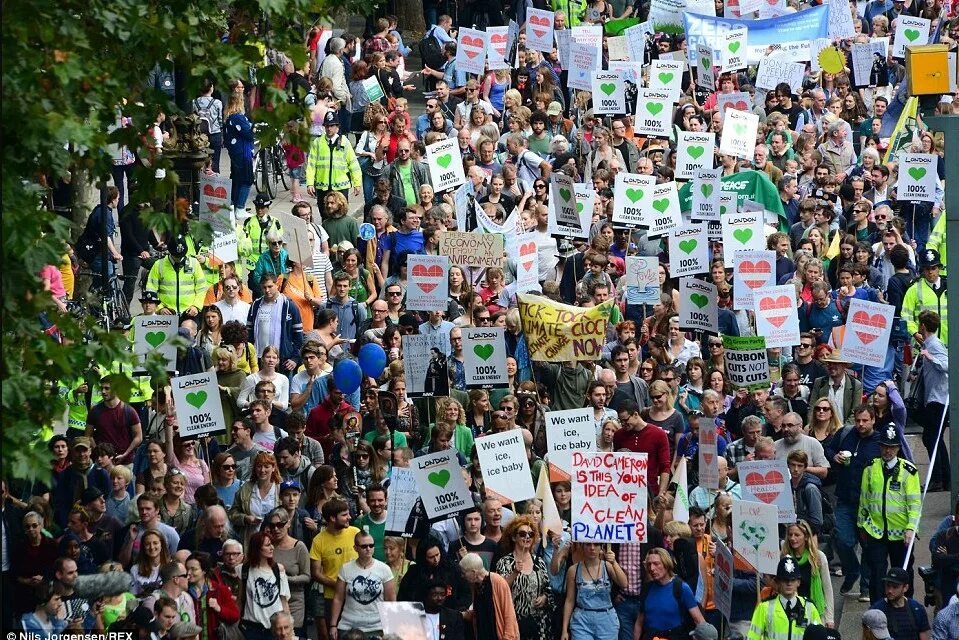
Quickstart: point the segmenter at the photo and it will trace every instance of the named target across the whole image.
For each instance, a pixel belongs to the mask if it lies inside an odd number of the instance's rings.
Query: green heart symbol
[[[664,107],[663,103],[653,102],[647,102],[646,107],[649,113],[654,116],[658,115],[662,111]]]
[[[753,235],[753,230],[749,228],[743,228],[734,230],[733,234],[734,238],[742,244],[747,244]]]
[[[699,159],[704,153],[706,149],[702,146],[692,146],[688,148],[689,155],[694,159]]]
[[[701,67],[706,70],[709,70],[711,66],[711,62],[709,58],[704,57],[700,59]]]
[[[684,253],[689,254],[698,246],[698,241],[695,239],[687,239],[679,242],[678,246]]]
[[[615,92],[617,87],[615,83],[602,83],[600,86],[601,91],[608,96],[612,95]]]
[[[920,180],[926,175],[927,171],[925,168],[917,167],[910,167],[908,170],[909,175],[915,180]]]
[[[561,199],[567,202],[570,200],[572,195],[569,189],[561,188],[559,192]]]
[[[206,391],[200,389],[200,391],[189,393],[186,396],[187,403],[193,406],[197,409],[201,408],[207,400],[208,395]]]
[[[670,83],[674,77],[674,73],[659,73],[658,77],[661,83],[666,84]]]
[[[644,194],[642,190],[637,188],[627,188],[625,193],[628,199],[633,203],[635,203],[642,198]]]
[[[582,213],[584,207],[584,203],[580,202],[577,202],[577,211],[578,213]]]
[[[452,161],[452,155],[448,153],[443,155],[436,158],[436,163],[440,166],[444,168],[448,168]]]
[[[920,35],[919,31],[915,29],[905,29],[904,32],[904,36],[911,42],[915,41]]]
[[[735,41],[728,44],[728,48],[730,52],[735,54],[739,49],[741,45],[741,41]]]
[[[733,123],[733,129],[736,134],[740,136],[745,135],[747,128],[745,124],[741,123]]]
[[[441,488],[445,488],[450,479],[450,473],[448,469],[443,469],[436,472],[432,472],[428,474],[428,481],[432,484]]]
[[[721,215],[725,215],[727,211],[726,205],[725,207],[724,205],[720,207],[720,211]]]
[[[709,301],[707,295],[696,293],[690,294],[690,301],[697,306],[697,308],[701,309],[707,305]]]
[[[663,213],[669,206],[669,198],[664,198],[662,199],[658,199],[653,202],[653,206],[659,213]]]
[[[480,358],[485,361],[486,361],[493,355],[494,351],[494,347],[489,344],[482,344],[480,345],[475,345],[473,348],[474,353]]]
[[[148,344],[155,349],[159,347],[165,340],[165,334],[160,331],[146,332],[145,339]]]
[[[714,188],[712,184],[701,184],[701,192],[704,197],[709,198],[712,192],[713,192]]]

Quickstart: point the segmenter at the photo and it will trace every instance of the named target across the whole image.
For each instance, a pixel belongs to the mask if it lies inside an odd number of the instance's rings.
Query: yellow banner
[[[583,308],[557,303],[541,296],[518,294],[519,311],[531,358],[539,361],[554,362],[577,361],[594,361],[599,359],[606,340],[607,325],[613,306],[612,300],[595,307]]]

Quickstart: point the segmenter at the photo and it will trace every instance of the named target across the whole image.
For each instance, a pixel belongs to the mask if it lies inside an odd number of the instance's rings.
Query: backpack
[[[695,625],[693,622],[688,610],[683,606],[682,597],[682,590],[683,580],[677,576],[674,576],[671,584],[673,597],[677,604],[681,615],[683,629],[687,631],[692,630]],[[649,590],[645,587],[641,592],[639,599],[640,601],[640,611],[644,611]],[[702,606],[697,603],[697,606],[702,614]]]
[[[76,241],[74,248],[74,252],[78,258],[89,265],[99,256],[105,239],[102,233],[102,221],[98,219],[97,212],[103,208],[98,205],[93,211],[88,219],[83,231]]]
[[[443,47],[433,35],[433,32],[431,28],[420,42],[418,47],[423,65],[434,70],[440,70],[446,62],[446,57],[443,51]]]
[[[214,101],[213,97],[200,96],[208,99],[205,106],[200,105],[200,98],[196,98],[193,102],[193,108],[199,119],[199,129],[202,134],[210,135],[214,119],[212,108]]]

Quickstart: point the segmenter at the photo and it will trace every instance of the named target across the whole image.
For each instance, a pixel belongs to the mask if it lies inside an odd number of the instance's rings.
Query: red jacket
[[[326,459],[331,459],[334,444],[330,424],[335,414],[344,415],[354,410],[344,399],[335,410],[328,396],[323,402],[312,409],[307,418],[305,433],[320,443]]]
[[[195,607],[195,618],[197,622],[203,629],[200,640],[217,640],[217,631],[219,624],[233,624],[238,622],[240,618],[240,612],[237,604],[229,588],[222,582],[218,581],[212,572],[207,578],[208,589],[204,594],[198,597],[191,592]],[[219,614],[207,605],[210,597],[216,600],[220,608]]]

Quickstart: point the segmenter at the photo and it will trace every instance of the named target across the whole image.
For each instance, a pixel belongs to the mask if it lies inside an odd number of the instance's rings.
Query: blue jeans
[[[241,210],[245,208],[248,197],[252,188],[252,184],[245,185],[241,184],[234,180],[233,182],[231,198],[232,203],[237,210]]]
[[[640,611],[640,598],[637,596],[627,596],[619,603],[614,605],[619,621],[619,631],[618,640],[633,640],[634,625]]]
[[[855,548],[858,543],[857,526],[856,527],[858,506],[840,502],[836,505],[835,512],[836,527],[833,536],[837,553],[841,563],[845,584],[852,583],[858,576],[860,579],[860,592],[869,592],[869,568],[860,564]]]
[[[374,194],[374,187],[378,178],[374,178],[363,172],[362,179],[362,185],[364,198],[364,202],[369,202],[373,200]]]

